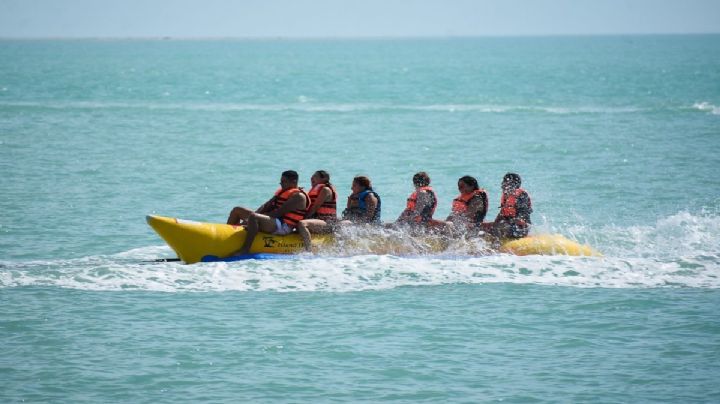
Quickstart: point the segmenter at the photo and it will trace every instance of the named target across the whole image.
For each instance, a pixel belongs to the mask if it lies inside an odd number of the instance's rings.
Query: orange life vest
[[[308,194],[311,205],[314,203],[324,188],[329,188],[331,192],[331,199],[324,201],[316,211],[314,217],[323,220],[332,220],[337,219],[337,194],[334,186],[324,183],[323,184],[319,184],[313,187]]]
[[[419,192],[427,191],[431,194],[433,199],[431,207],[426,207],[421,213],[413,218],[414,221],[419,223],[429,221],[434,213],[438,203],[437,197],[434,190],[429,186],[424,186],[419,188],[411,194],[407,201],[406,211],[414,211],[417,204],[417,200]]]
[[[306,196],[306,201],[304,209],[297,209],[286,213],[282,216],[281,220],[286,223],[290,227],[297,227],[298,222],[304,219],[306,212],[310,205],[310,199],[305,191],[300,188],[290,188],[284,191],[281,188],[276,191],[274,205],[275,209],[279,209],[290,197],[299,192]]]
[[[466,213],[471,202],[474,198],[479,197],[483,200],[483,210],[479,212],[474,216],[475,222],[479,223],[483,220],[487,213],[488,207],[488,199],[487,192],[483,189],[479,189],[467,194],[461,194],[453,200],[452,207],[452,213],[457,215]]]
[[[523,193],[527,193],[521,188],[517,188],[512,192],[508,194],[503,192],[501,196],[500,207],[500,213],[502,217],[510,219],[517,219],[523,221],[517,217],[517,200]],[[531,201],[528,195],[528,204],[531,209]]]

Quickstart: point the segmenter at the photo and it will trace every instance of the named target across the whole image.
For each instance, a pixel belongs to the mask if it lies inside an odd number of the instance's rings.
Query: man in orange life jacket
[[[305,219],[300,221],[297,227],[298,232],[303,239],[304,246],[306,251],[311,251],[311,244],[310,233],[324,233],[332,231],[332,226],[337,223],[337,193],[335,188],[330,182],[330,174],[324,170],[320,170],[315,172],[311,178],[311,183],[312,187],[308,195],[310,199],[310,205],[305,216]]]
[[[249,253],[252,244],[259,231],[272,234],[283,235],[291,233],[297,226],[300,220],[304,218],[309,206],[309,197],[298,185],[298,176],[297,172],[290,170],[282,173],[280,181],[281,188],[277,190],[274,196],[255,211],[242,207],[233,208],[228,218],[227,224],[234,225],[245,224],[247,232],[245,242],[239,251],[241,255]]]
[[[502,183],[502,192],[500,205],[500,211],[492,225],[492,234],[501,238],[519,238],[527,236],[531,224],[530,215],[533,211],[530,196],[525,190],[521,188],[521,179],[519,175],[515,173],[507,173],[504,177]]]
[[[455,224],[454,228],[460,231],[465,231],[475,229],[479,229],[487,213],[488,207],[488,198],[487,193],[484,189],[480,188],[476,179],[471,176],[463,176],[458,181],[458,189],[460,193],[453,201],[451,213],[446,220]]]
[[[434,191],[430,185],[430,178],[426,172],[418,172],[413,177],[413,183],[415,190],[407,200],[406,209],[400,215],[396,221],[396,224],[401,224],[415,226],[429,226],[436,222],[432,218],[438,203],[437,197]]]

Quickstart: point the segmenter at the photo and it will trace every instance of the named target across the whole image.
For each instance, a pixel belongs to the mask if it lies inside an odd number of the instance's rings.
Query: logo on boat
[[[292,250],[302,248],[302,243],[297,242],[293,243],[290,243],[281,239],[282,240],[278,240],[271,236],[263,236],[264,248],[288,249]]]
[[[277,242],[273,237],[263,237],[264,245],[264,247],[270,248],[274,246]]]

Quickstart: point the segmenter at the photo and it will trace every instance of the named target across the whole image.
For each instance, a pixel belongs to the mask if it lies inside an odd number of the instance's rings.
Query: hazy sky
[[[720,33],[720,0],[350,0],[111,0],[0,0],[0,37],[10,38],[25,37],[323,37],[374,37],[524,35],[662,33]]]

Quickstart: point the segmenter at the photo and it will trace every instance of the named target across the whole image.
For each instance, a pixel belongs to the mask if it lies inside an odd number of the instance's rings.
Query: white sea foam
[[[420,254],[409,257],[390,255],[321,256],[302,255],[280,260],[207,263],[191,265],[173,262],[156,263],[147,262],[159,257],[173,257],[172,251],[166,246],[144,247],[108,256],[94,256],[75,259],[38,261],[0,261],[0,288],[27,286],[48,286],[92,290],[141,290],[167,292],[246,291],[315,291],[338,292],[387,289],[405,286],[423,286],[449,284],[515,283],[577,287],[634,288],[677,287],[702,288],[720,288],[720,217],[715,214],[695,214],[681,212],[670,217],[661,219],[651,226],[619,227],[610,226],[599,231],[588,228],[569,229],[577,239],[591,243],[604,253],[603,258],[555,256],[531,256],[521,257],[503,254],[469,257],[460,250],[441,256]]]
[[[695,109],[702,111],[709,112],[714,115],[720,115],[720,107],[718,107],[714,105],[707,102],[699,102],[701,103],[696,103],[691,106]]]
[[[0,106],[34,108],[65,109],[133,109],[207,111],[230,112],[252,111],[281,112],[281,111],[342,113],[384,111],[419,111],[497,113],[515,113],[519,112],[559,114],[622,114],[649,111],[649,109],[630,107],[597,107],[587,106],[571,107],[549,106],[507,105],[475,104],[443,104],[421,105],[370,103],[321,103],[304,96],[299,96],[297,103],[271,104],[231,103],[180,103],[164,102],[158,103],[136,102],[95,102],[75,101],[19,102],[0,102]]]
[[[469,258],[439,257],[405,257],[368,255],[348,257],[295,258],[286,260],[256,261],[186,265],[178,263],[159,263],[147,264],[102,257],[63,261],[33,262],[5,267],[0,274],[0,287],[35,286],[52,286],[91,290],[142,290],[168,292],[183,291],[318,291],[339,292],[387,289],[404,286],[420,286],[465,283],[469,284],[508,283],[614,288],[651,287],[690,287],[719,288],[717,261],[700,264],[687,259],[667,260],[610,257],[590,258],[547,256],[521,257],[502,255]]]

